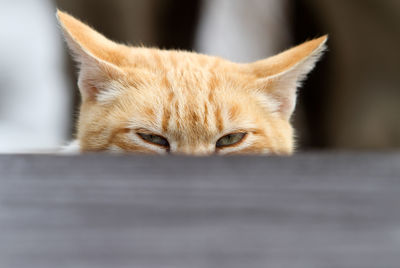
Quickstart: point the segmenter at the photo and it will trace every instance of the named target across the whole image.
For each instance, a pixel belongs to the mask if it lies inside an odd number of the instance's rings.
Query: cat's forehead
[[[226,72],[228,71],[233,72],[246,73],[247,71],[243,65],[231,62],[227,60],[214,56],[205,55],[193,52],[173,50],[164,50],[148,48],[131,48],[128,54],[127,52],[127,65],[132,68],[143,68],[158,71],[176,71],[181,74],[185,71],[205,71],[207,70],[217,72]]]
[[[238,90],[252,87],[256,78],[244,65],[231,62],[221,58],[189,52],[181,51],[152,49],[146,48],[132,48],[127,55],[124,66],[128,75],[126,77],[145,92],[150,91],[155,91],[159,94],[163,94],[167,92],[183,97],[185,96],[192,99],[205,94],[210,98],[210,94],[216,95],[226,93],[223,91],[235,89]]]

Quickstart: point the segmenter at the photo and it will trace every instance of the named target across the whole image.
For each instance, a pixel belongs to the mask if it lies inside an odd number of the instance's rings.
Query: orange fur
[[[79,116],[77,136],[80,152],[117,150],[125,152],[154,153],[162,154],[167,152],[192,155],[227,154],[291,154],[294,148],[293,130],[289,120],[294,107],[297,83],[310,71],[322,52],[327,36],[315,39],[268,59],[247,64],[238,64],[216,57],[189,52],[125,46],[111,41],[68,14],[58,11],[58,15],[66,40],[76,59],[81,65],[79,84],[82,96],[82,103]],[[243,140],[233,145],[217,149],[215,144],[222,136],[237,132],[248,133]],[[158,135],[166,138],[170,145],[169,150],[147,142],[137,136],[137,132]]]

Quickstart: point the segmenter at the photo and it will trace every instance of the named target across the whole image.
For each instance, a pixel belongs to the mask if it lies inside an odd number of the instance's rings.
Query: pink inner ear
[[[295,101],[296,97],[294,95],[292,98],[288,97],[281,97],[279,100],[279,110],[283,116],[287,119],[289,119],[294,109],[295,105]]]
[[[97,95],[99,92],[98,88],[94,86],[90,86],[87,93],[91,96],[93,96],[93,97]]]
[[[83,101],[89,100],[90,101],[96,100],[96,97],[100,92],[99,88],[93,84],[93,81],[87,80],[86,81],[85,77],[81,76],[78,83],[82,98]]]

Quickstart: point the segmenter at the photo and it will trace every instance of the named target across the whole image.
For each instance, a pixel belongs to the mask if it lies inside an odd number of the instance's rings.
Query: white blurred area
[[[222,57],[237,62],[249,62],[263,59],[276,53],[287,47],[291,43],[290,36],[290,30],[288,21],[288,4],[287,0],[205,0],[200,20],[196,41],[196,50],[203,53]]]
[[[59,32],[55,16],[55,8],[51,2],[46,0],[0,0],[0,127],[0,153],[50,152],[56,150],[67,138],[69,119],[69,108],[70,96],[68,92],[67,81],[63,71],[63,49],[61,36]]]

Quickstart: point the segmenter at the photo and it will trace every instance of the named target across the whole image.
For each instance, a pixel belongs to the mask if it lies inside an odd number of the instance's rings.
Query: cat
[[[111,152],[200,155],[259,154],[291,155],[294,150],[294,132],[290,119],[295,107],[297,88],[314,67],[326,48],[327,35],[306,42],[269,58],[246,64],[234,63],[224,59],[192,52],[140,47],[132,47],[113,42],[77,19],[62,11],[56,11],[67,44],[80,68],[78,83],[82,99],[77,126],[77,139],[64,150],[70,152]]]

